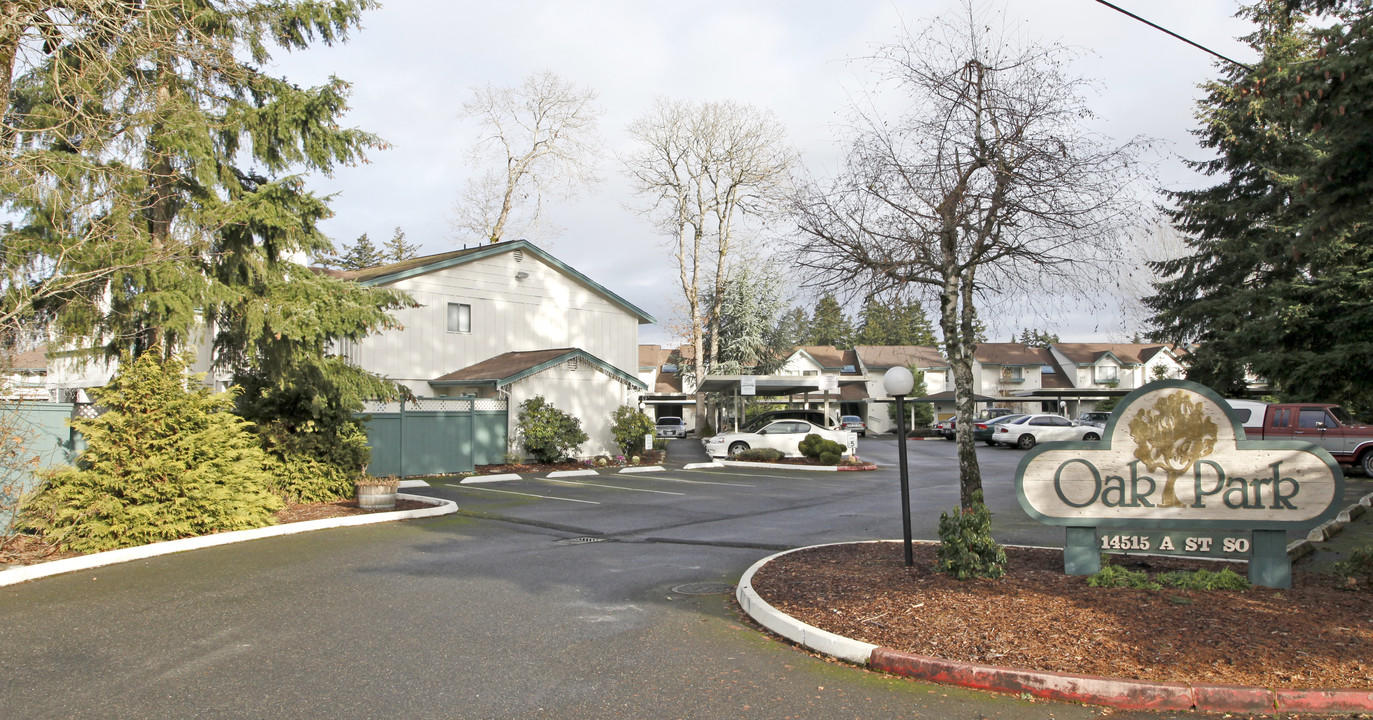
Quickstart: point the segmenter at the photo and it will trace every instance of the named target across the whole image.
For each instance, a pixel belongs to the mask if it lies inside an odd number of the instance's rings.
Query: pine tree
[[[721,315],[709,324],[713,332],[718,332],[718,338],[707,338],[706,347],[718,347],[717,357],[711,358],[709,368],[716,374],[771,374],[780,368],[790,354],[794,344],[786,332],[780,319],[784,308],[782,276],[776,269],[765,263],[758,265],[743,265],[735,270],[725,286],[724,295],[719,304]],[[706,300],[711,306],[715,305],[713,296]]]
[[[852,325],[835,296],[831,293],[826,293],[818,302],[809,323],[807,345],[822,346],[832,346],[845,350],[851,349],[854,333]]]
[[[311,89],[263,73],[271,57],[266,41],[287,50],[344,41],[374,0],[247,0],[239,3],[156,3],[156,10],[130,12],[123,32],[106,38],[108,71],[93,76],[81,107],[70,106],[53,70],[88,58],[60,48],[18,82],[13,93],[26,112],[15,114],[27,146],[50,160],[35,186],[54,189],[46,195],[9,192],[2,198],[19,221],[14,234],[34,239],[29,251],[52,256],[80,238],[97,248],[67,272],[93,279],[47,306],[64,342],[100,342],[95,351],[110,356],[151,352],[169,358],[206,326],[213,327],[217,368],[232,370],[245,387],[238,406],[266,432],[279,420],[288,434],[333,422],[313,458],[355,475],[362,466],[350,452],[347,467],[335,463],[324,449],[357,433],[356,423],[342,408],[361,408],[361,397],[398,397],[401,389],[328,354],[337,339],[356,339],[395,325],[388,311],[411,304],[406,296],[311,273],[286,258],[299,252],[316,258],[332,250],[318,224],[332,215],[326,199],[305,188],[303,175],[362,161],[366,151],[384,146],[374,135],[339,125],[349,86],[338,78]],[[104,123],[86,123],[80,140],[64,135],[63,117],[107,117]],[[91,187],[102,190],[101,213],[91,215],[79,202]],[[112,256],[123,262],[114,273],[100,271]],[[194,52],[208,45],[224,49],[220,54]],[[173,39],[150,47],[146,37]]]
[[[372,267],[382,264],[388,259],[375,245],[370,239],[367,233],[362,233],[353,244],[349,246],[339,259],[339,266],[348,270],[354,270]]]
[[[412,259],[418,256],[418,246],[408,243],[404,232],[398,225],[394,230],[392,238],[386,244],[385,260],[389,262],[400,262]]]
[[[1229,66],[1207,89],[1198,136],[1202,145],[1217,152],[1217,159],[1196,164],[1201,171],[1222,179],[1210,188],[1174,193],[1173,224],[1187,236],[1190,254],[1155,266],[1165,277],[1147,303],[1156,312],[1154,337],[1196,344],[1187,376],[1227,393],[1244,390],[1248,372],[1264,378],[1286,399],[1340,402],[1361,411],[1373,408],[1373,391],[1365,381],[1373,372],[1373,281],[1366,269],[1373,265],[1373,208],[1366,202],[1373,185],[1372,95],[1367,92],[1366,78],[1373,77],[1373,10],[1365,3],[1340,0],[1260,0],[1243,11],[1258,27],[1246,40],[1262,57],[1252,68]],[[1330,13],[1313,22],[1304,13]]]
[[[228,411],[233,401],[228,393],[213,394],[186,372],[186,359],[176,357],[163,361],[150,352],[135,360],[126,355],[119,372],[105,388],[91,391],[106,412],[97,418],[73,421],[87,443],[75,467],[63,467],[48,475],[43,491],[26,507],[24,523],[71,551],[92,552],[230,530],[246,529],[274,524],[272,513],[281,507],[281,500],[269,490],[274,481],[270,460],[258,444],[247,423]]]

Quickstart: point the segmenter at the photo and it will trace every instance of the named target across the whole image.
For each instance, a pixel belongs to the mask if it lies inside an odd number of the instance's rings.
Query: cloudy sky
[[[846,108],[875,83],[860,58],[956,6],[949,0],[699,0],[691,3],[591,0],[385,0],[382,8],[366,14],[363,30],[344,46],[314,48],[277,59],[276,69],[297,84],[317,84],[332,73],[354,84],[346,123],[381,135],[392,147],[372,154],[368,163],[313,180],[316,190],[336,194],[326,230],[340,246],[364,233],[380,244],[399,226],[424,253],[442,252],[476,242],[451,228],[452,206],[467,179],[477,173],[469,158],[476,127],[456,116],[475,86],[517,84],[531,72],[550,69],[575,84],[594,89],[605,112],[600,127],[607,151],[599,171],[606,181],[572,201],[549,204],[546,213],[559,232],[529,238],[660,320],[660,328],[644,328],[643,342],[671,342],[665,326],[678,312],[675,272],[665,237],[631,208],[636,204],[614,156],[631,148],[624,127],[647,110],[656,96],[694,100],[735,100],[775,112],[811,174],[828,175],[836,167]],[[1158,183],[1171,189],[1200,183],[1180,159],[1203,157],[1191,138],[1198,84],[1216,75],[1213,57],[1091,0],[1008,0],[990,6],[1002,9],[1017,32],[1041,42],[1057,42],[1080,50],[1079,72],[1100,82],[1100,93],[1093,101],[1105,131],[1120,139],[1144,135],[1162,140]],[[1236,38],[1248,32],[1233,0],[1114,0],[1116,4],[1239,61],[1253,57]],[[991,321],[991,340],[1000,341],[1023,326],[1049,328],[1067,341],[1122,340],[1135,331],[1110,311],[1093,310]],[[797,288],[797,301],[810,307],[809,288]]]

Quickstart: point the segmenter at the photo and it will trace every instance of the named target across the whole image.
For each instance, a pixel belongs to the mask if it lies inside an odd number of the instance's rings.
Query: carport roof
[[[809,393],[820,393],[820,376],[796,376],[771,375],[767,376],[753,376],[755,385],[755,394],[759,396],[779,396]],[[730,395],[739,394],[742,375],[715,375],[706,377],[700,388],[700,392]],[[867,383],[859,376],[832,376],[838,377],[841,394],[846,386]]]

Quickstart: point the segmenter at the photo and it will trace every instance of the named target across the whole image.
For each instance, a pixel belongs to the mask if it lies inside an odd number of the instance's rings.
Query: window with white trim
[[[1114,365],[1098,365],[1095,367],[1096,383],[1115,382],[1119,380],[1118,367]]]
[[[447,303],[447,331],[455,333],[471,333],[471,308],[470,304],[451,303]]]

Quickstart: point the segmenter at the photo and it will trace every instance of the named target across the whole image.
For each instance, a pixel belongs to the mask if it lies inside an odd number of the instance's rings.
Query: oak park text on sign
[[[1097,528],[1179,529],[1253,532],[1249,579],[1257,584],[1290,587],[1290,566],[1285,553],[1285,531],[1310,528],[1334,516],[1343,493],[1343,475],[1333,457],[1318,445],[1297,441],[1247,441],[1241,424],[1228,404],[1205,385],[1168,379],[1150,383],[1127,396],[1113,414],[1100,442],[1046,443],[1030,451],[1021,461],[1016,474],[1017,495],[1024,510],[1040,522],[1065,526],[1065,571],[1074,574],[1091,574],[1100,568]]]

